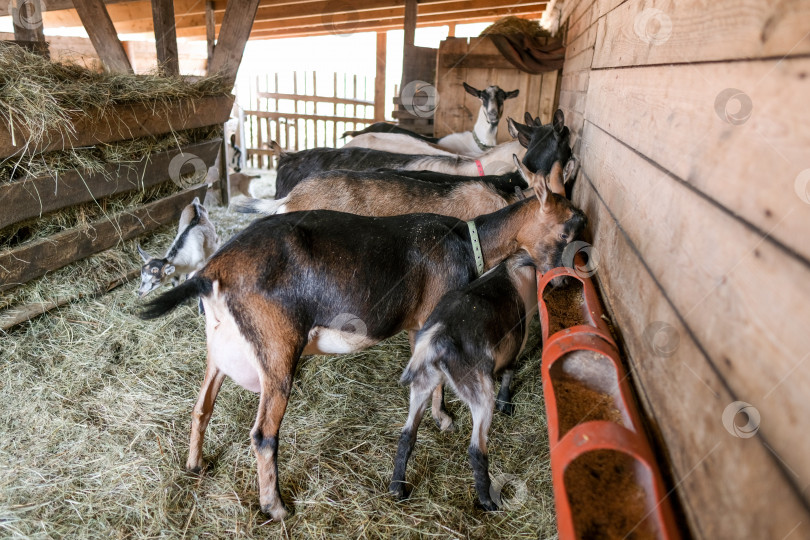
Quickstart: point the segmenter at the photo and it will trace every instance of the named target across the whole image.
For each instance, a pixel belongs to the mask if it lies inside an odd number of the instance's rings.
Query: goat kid
[[[198,197],[185,207],[181,214],[177,235],[163,258],[154,258],[144,251],[140,245],[136,246],[144,263],[141,269],[141,284],[136,294],[142,297],[157,288],[169,278],[176,285],[179,281],[179,276],[190,274],[203,266],[205,262],[217,249],[219,242],[213,223],[209,219],[207,210],[200,202]]]
[[[393,475],[389,490],[401,499],[407,497],[409,490],[405,481],[407,464],[417,438],[417,432],[429,396],[445,384],[449,384],[471,410],[473,426],[468,454],[479,502],[485,510],[498,510],[498,505],[491,499],[488,463],[487,442],[494,406],[510,416],[513,412],[511,385],[515,361],[525,346],[530,321],[537,307],[536,275],[531,259],[524,253],[518,252],[464,288],[446,293],[416,336],[411,359],[400,380],[401,384],[410,384],[410,403],[408,419],[402,430],[395,459]],[[556,242],[563,247],[581,232],[586,223],[583,219],[561,233]],[[494,389],[494,377],[502,372],[503,376],[497,400]],[[551,176],[558,180],[562,173],[560,165],[556,163]],[[522,166],[521,171],[533,185],[536,181]]]
[[[187,299],[201,295],[205,310],[208,358],[205,378],[193,413],[188,468],[193,471],[202,469],[202,441],[218,392],[226,374],[243,387],[260,394],[257,416],[251,434],[258,467],[261,509],[277,521],[289,515],[279,492],[277,459],[279,431],[290,394],[295,367],[302,354],[342,354],[364,349],[403,330],[419,331],[444,293],[463,287],[476,277],[476,261],[467,222],[434,214],[414,214],[377,218],[320,210],[260,218],[229,240],[192,278],[148,303],[141,316],[147,319],[162,316]],[[568,201],[549,192],[544,181],[534,187],[535,196],[475,219],[485,267],[490,269],[520,249],[526,251],[540,268],[559,264],[563,247],[558,239],[577,228],[585,216]],[[366,324],[362,332],[344,328],[345,321],[358,319]]]
[[[481,100],[481,104],[476,121],[472,130],[458,133],[454,133],[441,138],[437,143],[440,147],[462,155],[476,157],[485,153],[497,145],[496,139],[498,126],[502,115],[505,100],[515,98],[519,95],[519,89],[507,92],[495,85],[490,86],[483,90],[479,90],[464,82],[463,86],[467,93]]]

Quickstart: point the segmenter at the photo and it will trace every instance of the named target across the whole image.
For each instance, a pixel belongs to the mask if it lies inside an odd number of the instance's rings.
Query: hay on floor
[[[0,534],[10,536],[128,538],[172,537],[323,538],[434,537],[552,538],[556,533],[539,359],[539,325],[535,323],[516,378],[515,417],[496,414],[490,436],[491,476],[515,475],[503,498],[526,490],[525,500],[514,500],[512,510],[488,514],[474,508],[476,498],[466,452],[471,428],[469,412],[450,392],[448,406],[457,416],[458,432],[441,434],[428,418],[424,420],[407,475],[415,487],[409,500],[400,504],[387,495],[399,431],[407,415],[408,390],[396,383],[410,353],[404,333],[362,353],[333,357],[308,357],[300,363],[280,438],[280,478],[282,493],[297,513],[284,523],[267,522],[259,510],[255,462],[248,439],[259,399],[229,381],[224,385],[207,432],[204,453],[210,468],[200,477],[183,471],[187,454],[190,414],[202,378],[205,359],[204,323],[191,303],[160,320],[144,322],[133,315],[139,304],[132,283],[97,299],[81,301],[33,320],[0,339],[0,500]],[[250,216],[237,216],[215,208],[211,214],[223,239],[249,221]]]

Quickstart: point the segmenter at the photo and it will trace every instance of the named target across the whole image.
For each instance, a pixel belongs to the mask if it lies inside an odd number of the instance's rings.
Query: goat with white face
[[[505,100],[519,96],[519,89],[507,92],[495,85],[490,86],[483,90],[479,90],[463,82],[464,89],[471,95],[480,99],[482,103],[473,130],[448,135],[440,139],[438,143],[440,147],[462,155],[473,156],[481,155],[489,150],[497,144],[496,138],[498,125],[503,113],[503,107]]]
[[[191,203],[185,207],[181,215],[178,227],[178,233],[164,258],[155,258],[146,253],[138,244],[137,249],[144,263],[141,269],[141,283],[137,293],[141,297],[156,289],[169,278],[176,284],[179,280],[179,276],[191,274],[203,266],[205,262],[218,248],[219,240],[213,224],[210,220],[206,209],[196,196]]]

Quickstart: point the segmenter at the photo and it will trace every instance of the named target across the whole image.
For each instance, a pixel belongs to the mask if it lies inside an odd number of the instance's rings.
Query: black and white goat
[[[476,157],[485,153],[497,145],[496,137],[499,123],[503,113],[503,108],[505,100],[514,98],[518,96],[519,90],[507,92],[495,85],[490,86],[483,90],[479,90],[465,83],[463,85],[467,93],[480,99],[481,104],[476,121],[472,130],[458,133],[454,133],[441,138],[438,143],[440,147],[462,155]]]
[[[511,384],[515,361],[525,346],[530,321],[537,307],[537,297],[535,268],[527,254],[518,252],[476,280],[458,290],[446,293],[416,336],[411,359],[399,382],[410,385],[410,405],[408,419],[401,432],[390,490],[400,499],[409,495],[405,480],[407,464],[416,441],[418,428],[429,398],[440,385],[448,384],[471,410],[473,427],[468,453],[480,505],[487,510],[497,510],[497,504],[491,499],[488,466],[487,441],[494,406],[511,416],[514,407],[511,401]],[[585,225],[584,220],[575,227],[560,232],[559,242],[569,242]],[[556,162],[550,175],[555,180],[548,185],[562,185],[562,167]],[[540,175],[533,175],[521,165],[520,169],[530,184],[547,181]],[[497,399],[494,390],[494,376],[502,373],[503,377]]]
[[[504,101],[519,96],[519,89],[507,92],[495,85],[490,86],[483,90],[479,90],[464,82],[463,86],[467,93],[481,100],[481,104],[476,121],[472,130],[448,135],[439,139],[428,138],[392,124],[382,123],[375,123],[363,130],[346,133],[354,136],[353,140],[345,146],[358,146],[402,153],[409,153],[411,146],[404,137],[437,147],[455,154],[471,157],[481,156],[497,145],[496,139],[498,126],[503,113]],[[404,149],[397,150],[398,144]]]
[[[177,235],[163,258],[155,258],[146,253],[138,244],[137,249],[144,263],[141,269],[141,283],[137,293],[141,298],[171,278],[172,283],[177,284],[180,276],[191,274],[203,266],[205,262],[218,248],[219,240],[213,224],[210,220],[206,209],[196,196],[191,203],[184,208],[180,218]]]

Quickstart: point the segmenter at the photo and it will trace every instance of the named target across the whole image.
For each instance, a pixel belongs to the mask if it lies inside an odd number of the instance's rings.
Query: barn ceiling
[[[399,29],[403,28],[404,0],[261,0],[250,37],[260,39],[338,34]],[[418,10],[417,27],[492,21],[507,15],[514,15],[539,19],[546,6],[547,1],[491,0],[420,0]],[[227,3],[223,0],[208,2],[201,0],[175,0],[174,5],[177,37],[206,39],[206,3],[212,4],[217,32],[222,21]],[[106,1],[107,8],[118,34],[154,33],[150,1]],[[51,0],[44,3],[47,11],[43,16],[45,28],[81,27],[81,21],[70,0]],[[9,14],[7,3],[0,1],[0,16]]]

